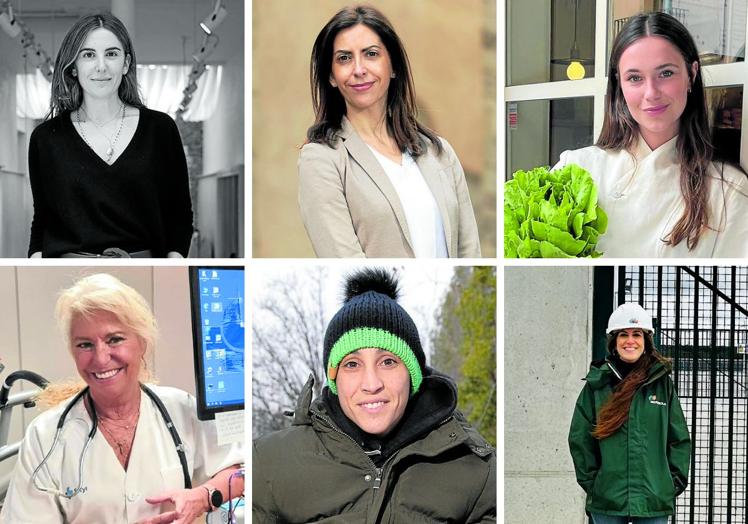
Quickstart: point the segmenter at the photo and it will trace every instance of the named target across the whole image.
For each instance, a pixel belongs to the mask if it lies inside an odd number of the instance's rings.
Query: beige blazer
[[[348,257],[413,258],[414,254],[402,203],[383,169],[345,116],[339,137],[334,149],[324,144],[310,143],[303,147],[298,161],[299,177],[299,204],[302,218],[317,257]],[[480,257],[480,249],[476,222],[463,170],[455,153],[447,141],[441,138],[445,151],[438,157],[433,147],[415,160],[436,201],[444,226],[449,257]]]

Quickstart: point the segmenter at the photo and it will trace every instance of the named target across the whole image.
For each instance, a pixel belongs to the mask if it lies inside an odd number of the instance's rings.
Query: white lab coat
[[[730,165],[712,164],[707,197],[709,228],[703,232],[695,249],[689,252],[685,240],[673,247],[663,242],[682,214],[685,204],[680,189],[680,167],[676,155],[676,137],[652,151],[641,137],[632,151],[607,151],[594,146],[563,153],[555,169],[571,163],[577,164],[590,172],[598,187],[598,203],[609,216],[608,232],[600,238],[596,249],[608,257],[647,258],[661,257],[736,258],[748,258],[748,177]]]
[[[171,490],[184,489],[183,473],[173,441],[157,408],[147,395],[141,394],[140,415],[127,471],[123,469],[114,452],[99,429],[88,448],[84,461],[81,493],[71,499],[43,492],[35,488],[31,480],[32,473],[51,447],[59,418],[67,402],[38,416],[27,428],[0,518],[2,524],[128,524],[174,509],[172,504],[152,505],[144,500]],[[174,388],[150,386],[164,403],[185,446],[188,465],[194,485],[200,484],[222,469],[244,462],[242,447],[238,445],[217,446],[216,424],[197,420],[195,399],[186,392]],[[80,400],[68,415],[57,447],[37,476],[37,483],[46,488],[52,487],[63,492],[69,487],[76,488],[79,480],[78,469],[79,461],[92,421]]]

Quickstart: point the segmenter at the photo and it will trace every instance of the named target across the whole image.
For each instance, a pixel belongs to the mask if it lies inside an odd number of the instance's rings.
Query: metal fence
[[[663,353],[673,359],[673,377],[692,437],[692,451],[689,485],[685,493],[678,498],[673,523],[725,523],[730,524],[745,523],[748,515],[748,368],[745,349],[748,342],[748,267],[622,267],[618,269],[617,302],[638,302],[655,315],[658,328],[658,346]]]

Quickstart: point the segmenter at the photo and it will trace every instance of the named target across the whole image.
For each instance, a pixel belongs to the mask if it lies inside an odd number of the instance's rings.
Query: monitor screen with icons
[[[197,397],[198,419],[203,420],[213,420],[216,413],[244,409],[245,404],[244,387],[245,325],[244,266],[192,266],[189,271],[191,294],[192,324]]]

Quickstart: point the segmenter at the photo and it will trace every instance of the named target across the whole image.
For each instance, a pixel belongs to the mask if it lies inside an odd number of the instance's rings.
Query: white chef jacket
[[[657,257],[740,258],[748,257],[748,177],[731,165],[711,164],[707,196],[707,208],[709,228],[703,231],[694,250],[689,251],[685,240],[673,247],[664,242],[683,212],[685,205],[680,188],[680,167],[676,154],[676,137],[652,151],[641,137],[631,151],[609,151],[593,146],[577,150],[563,152],[555,170],[573,162],[588,170],[598,186],[598,203],[609,216],[608,230],[598,241],[597,249],[607,257],[651,258]]]
[[[127,471],[125,471],[99,428],[84,457],[82,486],[79,494],[70,499],[38,490],[33,485],[31,475],[51,447],[59,417],[68,401],[40,415],[30,423],[23,441],[0,518],[2,524],[128,524],[175,509],[171,503],[150,505],[145,498],[184,488],[183,473],[173,441],[156,406],[146,394],[142,393],[139,419]],[[217,434],[214,422],[197,420],[195,398],[185,392],[171,387],[149,386],[163,402],[184,444],[188,465],[194,485],[199,485],[221,470],[244,461],[241,445],[217,445]],[[57,447],[37,476],[37,482],[40,486],[65,492],[68,487],[75,490],[79,481],[79,460],[91,426],[91,419],[81,400],[68,413]]]

